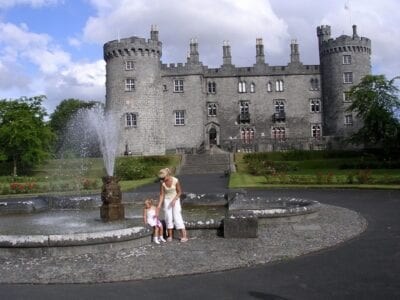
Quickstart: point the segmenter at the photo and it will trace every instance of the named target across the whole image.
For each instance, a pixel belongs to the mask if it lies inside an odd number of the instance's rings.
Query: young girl
[[[156,208],[153,204],[153,203],[152,199],[146,199],[144,202],[144,211],[143,215],[145,224],[148,224],[153,227],[153,240],[156,244],[160,244],[160,242],[166,242],[166,241],[163,237],[163,228],[162,224],[158,218],[156,214]]]

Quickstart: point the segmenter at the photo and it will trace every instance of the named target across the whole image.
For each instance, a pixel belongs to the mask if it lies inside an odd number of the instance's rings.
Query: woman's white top
[[[168,187],[163,181],[162,185],[164,189],[165,195],[166,198],[170,198],[170,199],[174,198],[177,194],[176,186],[178,182],[178,179],[174,177],[172,177],[172,183],[170,187]]]

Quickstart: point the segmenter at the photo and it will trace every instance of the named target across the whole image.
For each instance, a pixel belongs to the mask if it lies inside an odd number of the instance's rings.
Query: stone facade
[[[319,26],[317,30],[321,65],[304,65],[300,60],[299,46],[295,40],[290,43],[290,62],[284,66],[271,66],[265,61],[264,48],[261,38],[256,40],[256,60],[254,65],[249,67],[235,67],[232,63],[231,50],[228,43],[224,42],[222,52],[223,63],[220,68],[209,68],[199,61],[198,40],[191,40],[187,62],[167,65],[161,62],[162,44],[158,39],[158,30],[152,26],[150,39],[132,37],[106,43],[104,47],[104,56],[106,63],[106,107],[120,118],[121,133],[119,154],[137,154],[150,155],[184,151],[189,152],[209,148],[213,143],[229,151],[267,151],[291,149],[315,149],[338,147],[336,143],[359,128],[361,122],[345,110],[349,105],[344,94],[353,85],[359,83],[362,77],[370,73],[371,40],[358,36],[354,25],[352,37],[343,35],[335,39],[330,38],[330,26]]]

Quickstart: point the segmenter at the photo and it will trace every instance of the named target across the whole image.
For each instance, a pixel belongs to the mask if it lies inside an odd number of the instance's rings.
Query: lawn
[[[35,168],[30,176],[20,176],[16,177],[8,176],[0,176],[0,195],[20,195],[51,194],[55,193],[60,194],[80,194],[99,193],[101,190],[102,182],[101,178],[105,175],[102,158],[87,158],[83,159],[55,159],[46,161],[44,164]],[[161,159],[149,157],[143,158],[136,157],[124,158],[130,160],[130,164],[135,166],[136,161],[141,161],[136,164],[142,167],[140,174],[136,174],[138,178],[128,179],[121,177],[119,182],[122,191],[128,191],[149,183],[154,182],[158,170],[162,168],[168,167],[175,171],[180,162],[180,156],[172,155]]]
[[[230,175],[229,188],[332,188],[359,188],[400,189],[400,169],[396,168],[376,168],[372,169],[366,168],[358,169],[353,167],[358,165],[363,167],[366,166],[378,166],[383,163],[377,160],[377,159],[364,154],[351,153],[346,157],[346,152],[340,153],[323,153],[320,151],[313,159],[312,151],[305,154],[299,153],[295,154],[287,153],[254,154],[235,154],[235,163],[237,172]],[[396,162],[389,162],[385,165],[393,166],[397,166]]]

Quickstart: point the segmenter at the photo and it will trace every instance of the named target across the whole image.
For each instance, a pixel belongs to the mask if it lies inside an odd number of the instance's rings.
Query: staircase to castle
[[[230,168],[230,153],[221,151],[215,152],[217,151],[208,151],[201,154],[186,154],[183,159],[180,169],[179,174],[225,174]]]

